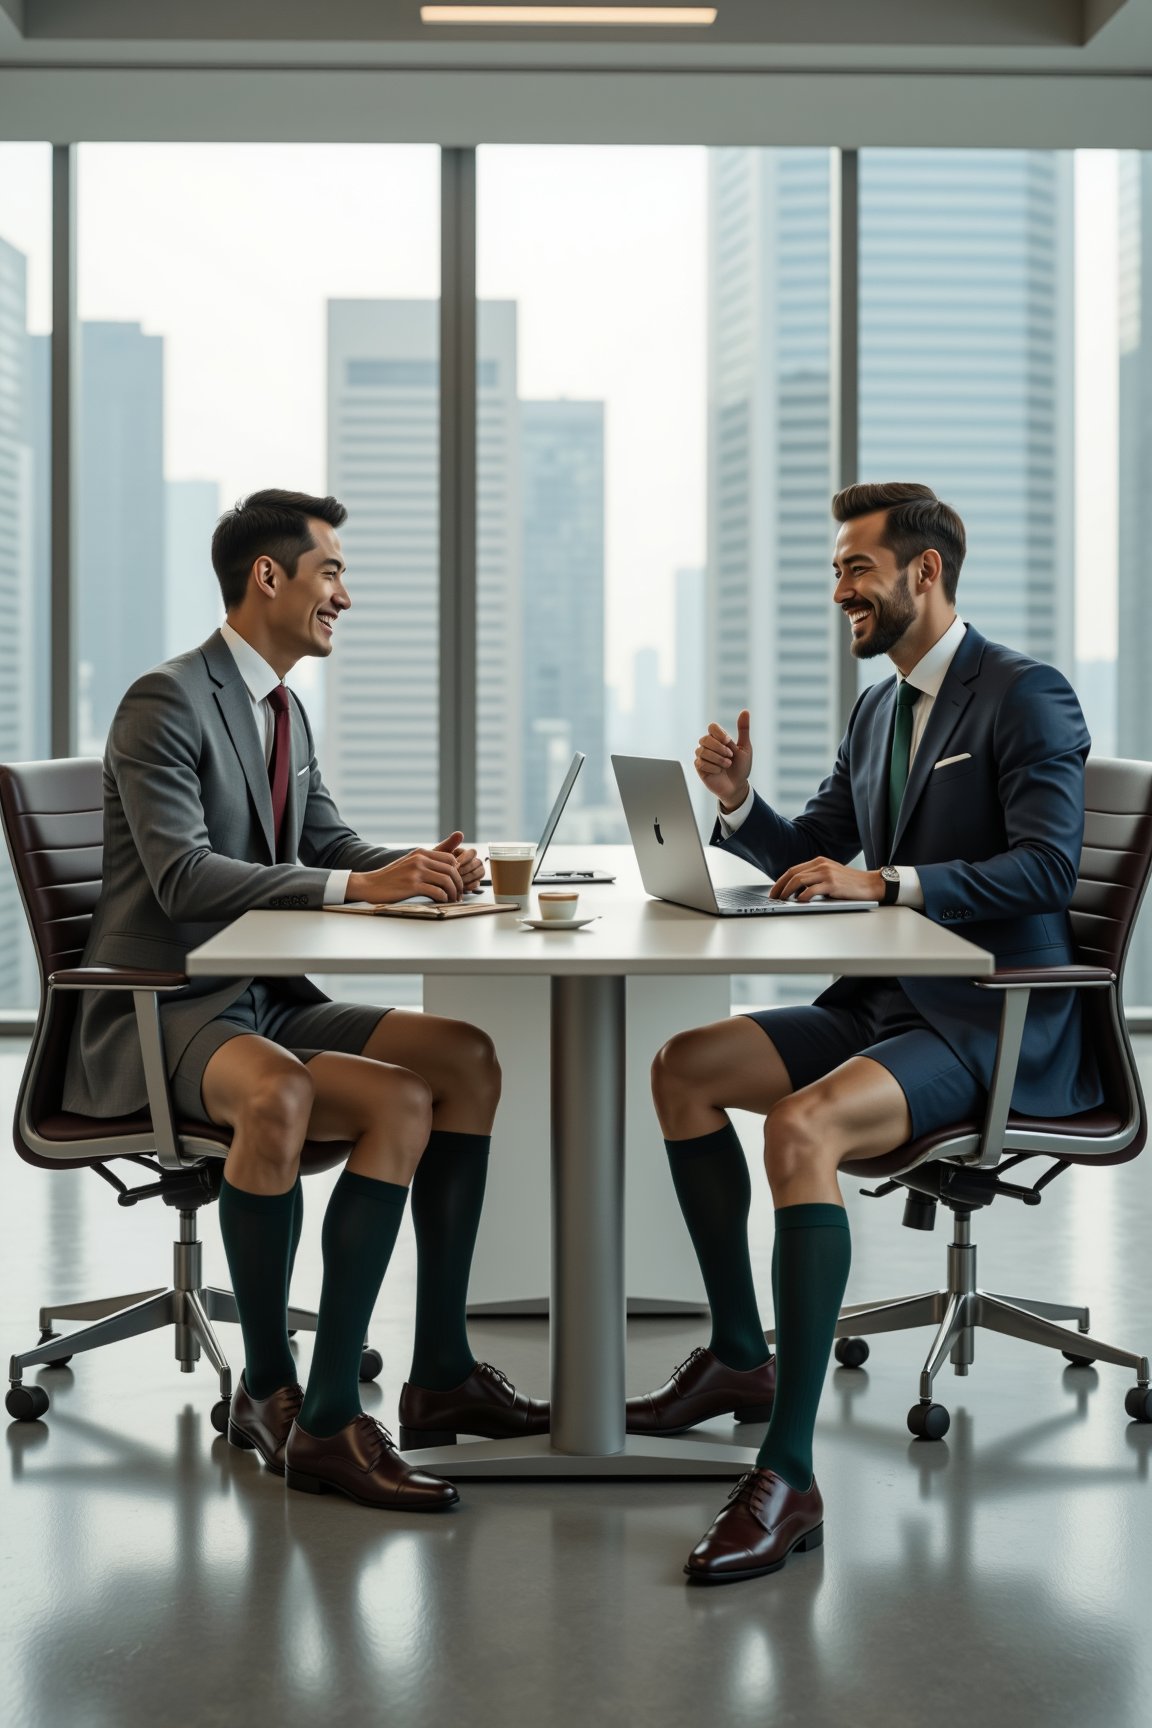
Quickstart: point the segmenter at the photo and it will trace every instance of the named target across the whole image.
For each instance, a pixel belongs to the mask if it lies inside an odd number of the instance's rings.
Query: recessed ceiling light
[[[577,26],[707,26],[715,22],[717,7],[640,5],[634,6],[557,5],[427,4],[421,6],[421,21],[426,24]]]

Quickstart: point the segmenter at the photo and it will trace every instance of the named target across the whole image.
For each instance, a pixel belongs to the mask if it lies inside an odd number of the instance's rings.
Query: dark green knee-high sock
[[[708,1135],[665,1143],[676,1193],[701,1268],[712,1317],[711,1350],[730,1367],[743,1371],[761,1365],[769,1355],[758,1310],[749,1257],[747,1223],[752,1193],[744,1151],[733,1127],[728,1124]]]
[[[221,1185],[219,1200],[220,1227],[242,1329],[245,1357],[244,1381],[251,1395],[259,1400],[297,1379],[297,1369],[288,1344],[286,1320],[286,1296],[296,1198],[295,1189],[281,1195],[257,1195],[235,1188],[225,1178]]]
[[[435,1390],[452,1389],[468,1377],[476,1363],[467,1334],[466,1304],[469,1275],[485,1192],[490,1136],[434,1129],[420,1161],[412,1186],[412,1209],[417,1248],[417,1284],[414,1352],[409,1379],[413,1385]]]
[[[286,1302],[290,1300],[291,1282],[303,1226],[303,1203],[302,1180],[298,1175],[295,1187],[292,1191],[294,1198],[294,1206],[287,1273]]]
[[[406,1187],[344,1171],[332,1192],[322,1225],[323,1280],[316,1337],[311,1369],[298,1422],[309,1434],[331,1436],[360,1413],[359,1365],[368,1324],[399,1230],[408,1193]]]
[[[803,1204],[776,1210],[778,1305],[776,1318],[777,1380],[772,1416],[756,1463],[772,1470],[795,1488],[803,1492],[813,1479],[812,1444],[816,1416],[851,1260],[851,1241],[845,1209],[832,1204]]]

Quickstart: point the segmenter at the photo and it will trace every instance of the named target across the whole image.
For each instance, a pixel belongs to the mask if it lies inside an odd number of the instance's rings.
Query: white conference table
[[[993,956],[906,908],[800,917],[719,919],[645,897],[630,847],[559,848],[549,864],[604,868],[617,874],[616,884],[584,890],[581,908],[600,912],[597,922],[581,930],[533,931],[518,923],[516,912],[445,922],[295,911],[251,911],[187,956],[188,973],[225,977],[403,973],[503,978],[547,976],[551,981],[552,1223],[551,1435],[512,1441],[478,1441],[419,1452],[420,1463],[461,1479],[474,1476],[727,1475],[752,1466],[755,1450],[710,1438],[653,1440],[625,1435],[624,1143],[625,981],[630,976],[764,973],[978,977],[994,970]]]

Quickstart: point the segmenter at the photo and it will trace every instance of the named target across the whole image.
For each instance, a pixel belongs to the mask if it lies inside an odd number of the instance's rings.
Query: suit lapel
[[[214,694],[223,722],[240,763],[271,860],[275,861],[271,792],[261,741],[258,735],[249,694],[231,651],[218,631],[201,649],[216,687]]]
[[[891,846],[893,856],[937,762],[945,752],[948,741],[974,694],[973,685],[978,675],[985,639],[969,625],[965,636],[948,669],[912,764]]]

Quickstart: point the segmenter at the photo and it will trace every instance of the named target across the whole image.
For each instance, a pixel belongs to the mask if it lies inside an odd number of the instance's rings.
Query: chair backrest
[[[1134,760],[1090,757],[1086,769],[1085,801],[1086,805],[1085,833],[1078,880],[1069,917],[1080,963],[1109,967],[1121,978],[1133,930],[1152,868],[1152,763]]]
[[[1143,1147],[1147,1132],[1147,1112],[1122,1014],[1123,973],[1131,939],[1152,871],[1152,762],[1091,756],[1087,763],[1085,792],[1086,820],[1079,876],[1069,915],[1078,962],[1111,969],[1119,979],[1115,992],[1087,990],[1081,993],[1086,1035],[1096,1055],[1105,1094],[1105,1108],[1129,1118],[1138,1109],[1140,1126],[1119,1157],[1131,1158]]]
[[[26,1103],[34,1121],[59,1112],[59,1095],[78,998],[74,992],[47,992],[46,979],[53,971],[79,966],[100,892],[103,854],[102,769],[99,759],[64,759],[0,765],[0,819],[35,950],[41,983],[40,1013],[27,1075],[33,1090]]]

